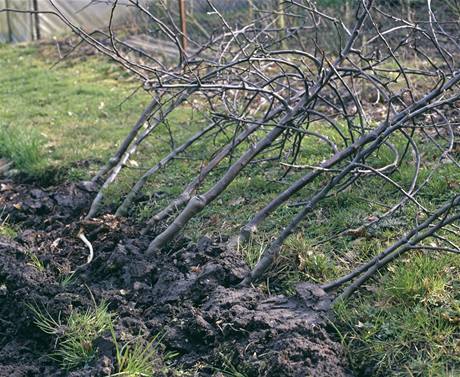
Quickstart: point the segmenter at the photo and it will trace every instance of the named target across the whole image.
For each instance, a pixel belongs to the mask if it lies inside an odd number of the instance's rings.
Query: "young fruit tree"
[[[268,161],[279,169],[279,182],[287,183],[272,200],[264,204],[238,233],[229,238],[228,247],[233,248],[251,239],[263,222],[286,206],[295,207],[297,212],[288,223],[279,225],[279,233],[264,250],[251,272],[239,284],[243,286],[260,280],[277,259],[285,241],[328,197],[338,196],[369,179],[380,179],[383,187],[391,187],[395,203],[380,214],[371,214],[359,227],[344,230],[343,234],[363,234],[371,227],[400,213],[415,217],[415,221],[398,241],[345,275],[322,286],[326,291],[339,291],[337,299],[345,299],[388,264],[415,249],[459,254],[460,249],[446,234],[459,232],[460,192],[454,187],[445,202],[429,209],[419,202],[418,194],[432,180],[441,164],[451,164],[459,169],[460,31],[458,18],[445,2],[419,1],[410,6],[404,1],[358,0],[337,5],[330,1],[295,0],[247,2],[248,10],[237,16],[223,10],[222,2],[217,0],[200,1],[187,22],[187,31],[181,22],[178,10],[164,0],[153,2],[109,0],[112,16],[126,6],[135,16],[140,30],[148,30],[178,53],[169,61],[153,50],[141,49],[109,23],[106,31],[89,33],[76,25],[55,5],[53,12],[81,39],[138,77],[151,99],[113,155],[91,180],[97,191],[86,219],[103,214],[106,191],[117,183],[121,172],[142,146],[178,108],[196,108],[205,119],[186,142],[176,143],[177,125],[168,123],[171,140],[170,152],[147,169],[124,197],[114,216],[129,216],[145,186],[160,171],[167,171],[174,162],[197,143],[206,143],[211,150],[180,194],[143,224],[143,233],[152,239],[146,253],[159,253],[180,234],[191,220],[216,201],[248,166],[259,165],[262,170]],[[327,158],[312,165],[300,162],[306,143],[312,141],[329,150]],[[402,165],[410,167],[411,176],[402,181],[397,178]],[[420,152],[420,145],[430,145],[435,157]],[[195,15],[201,10],[206,16],[204,21]],[[420,174],[428,165],[431,173]]]

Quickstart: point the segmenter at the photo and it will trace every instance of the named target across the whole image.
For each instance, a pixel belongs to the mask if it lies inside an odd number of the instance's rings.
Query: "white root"
[[[93,260],[94,254],[93,246],[83,233],[79,233],[78,238],[80,238],[85,244],[89,249],[89,253],[86,264],[89,264]]]

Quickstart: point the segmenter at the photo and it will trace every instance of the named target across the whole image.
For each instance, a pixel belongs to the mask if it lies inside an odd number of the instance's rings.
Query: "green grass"
[[[45,163],[44,156],[42,152],[43,143],[43,139],[39,133],[33,129],[29,130],[21,128],[15,128],[0,124],[0,156],[5,157],[14,163],[14,168],[20,171],[25,172],[31,175],[37,176],[44,173]]]
[[[29,262],[28,264],[32,266],[36,269],[41,272],[45,271],[45,267],[43,263],[33,251],[29,250],[27,253],[27,254],[29,258]]]
[[[244,371],[244,366],[240,365],[236,365],[232,362],[232,358],[231,354],[228,350],[225,352],[219,352],[218,356],[219,355],[222,365],[218,367],[211,367],[220,375],[227,377],[247,377],[247,375]]]
[[[26,45],[20,45],[13,48],[6,45],[0,45],[0,60],[2,64],[0,75],[1,86],[0,91],[0,157],[6,157],[14,162],[14,168],[41,181],[66,179],[79,180],[88,178],[95,172],[102,162],[107,160],[135,122],[149,101],[149,97],[141,90],[132,95],[138,88],[138,83],[118,67],[102,58],[94,57],[81,60],[69,60],[51,69],[57,58],[54,54],[50,54],[50,47],[37,47]],[[150,144],[150,147],[143,146],[140,150],[147,158],[139,156],[140,164],[151,161],[164,153],[168,148]],[[188,124],[192,116],[186,110],[172,113],[168,122],[175,124]],[[165,126],[160,131],[161,136],[157,141],[166,141],[169,137]],[[77,162],[89,159],[90,167],[81,168]],[[134,168],[127,175],[132,177],[140,172]],[[116,193],[124,192],[127,186],[122,185]],[[184,132],[184,137],[189,133]]]
[[[124,72],[101,58],[92,57],[82,61],[70,61],[49,71],[51,61],[41,56],[36,48],[21,46],[14,48],[1,46],[0,57],[2,61],[0,99],[0,132],[6,132],[5,137],[18,138],[15,148],[8,143],[9,152],[5,152],[0,141],[0,153],[13,160],[18,168],[32,175],[51,170],[65,173],[59,178],[76,179],[87,178],[99,165],[93,162],[88,169],[79,168],[76,162],[83,159],[102,160],[108,158],[149,100],[141,92],[119,106],[135,87]],[[347,350],[352,364],[357,371],[367,371],[376,376],[455,376],[459,369],[458,349],[460,308],[459,295],[460,265],[458,256],[413,252],[392,264],[348,303],[337,308],[337,330]],[[401,197],[392,186],[376,178],[358,180],[349,190],[325,199],[283,246],[280,257],[261,286],[269,292],[291,292],[298,281],[325,282],[351,270],[391,244],[413,223],[417,210],[412,204],[362,235],[331,237],[347,229],[354,228],[370,217],[383,213]],[[194,240],[204,235],[233,235],[260,209],[296,178],[304,174],[306,170],[298,170],[284,182],[275,182],[284,170],[275,162],[265,162],[258,165],[251,165],[231,184],[223,194],[188,225],[184,234]],[[200,166],[202,158],[208,158],[214,147],[209,143],[197,143],[185,155],[193,158],[176,160],[150,180],[144,191],[146,198],[129,214],[141,223],[180,193]],[[151,166],[170,150],[167,125],[161,125],[153,137],[149,138],[134,158],[140,167],[131,166],[121,172],[119,183],[107,189],[105,204],[114,208],[147,166]],[[238,246],[242,256],[251,267],[256,263],[262,251],[299,209],[284,205],[264,222],[255,236],[248,244]],[[441,164],[429,184],[421,190],[417,199],[428,208],[434,208],[449,197],[460,181],[460,171],[452,164]],[[199,123],[205,122],[203,115],[185,106],[171,115],[169,123],[179,144],[195,131]],[[297,164],[312,165],[322,160],[329,151],[328,146],[313,138],[305,137]],[[428,143],[419,143],[424,160],[419,180],[426,178],[434,166],[436,151]],[[411,163],[407,162],[391,177],[405,187],[409,186],[413,173]],[[230,162],[227,158],[208,179],[201,191],[210,187]],[[295,196],[293,201],[306,199],[307,195],[326,181],[321,178]],[[383,165],[391,161],[389,150],[384,146],[373,161]],[[334,139],[334,134],[317,123],[311,130],[324,132]],[[133,343],[125,354],[138,354]],[[399,149],[404,148],[400,140],[392,140]],[[236,151],[241,152],[248,145],[242,145]],[[454,242],[459,238],[446,233]],[[223,143],[223,135],[215,141]]]
[[[135,88],[135,84],[128,82],[124,72],[103,60],[95,58],[77,62],[70,61],[51,70],[52,59],[47,60],[39,56],[37,47],[25,46],[10,47],[0,44],[0,59],[2,66],[0,77],[2,84],[0,91],[0,154],[13,160],[16,168],[26,173],[36,176],[46,170],[67,167],[81,159],[106,159],[141,111],[145,101],[144,95],[135,95],[120,107],[120,105]]]
[[[160,355],[159,348],[161,344],[161,333],[156,334],[149,342],[143,337],[137,337],[121,346],[116,337],[113,327],[111,329],[112,337],[116,350],[116,360],[117,372],[111,375],[113,376],[134,377],[144,377],[153,376],[164,368],[164,363],[165,361],[174,357],[174,354],[164,355]]]
[[[13,228],[7,225],[1,224],[0,225],[0,236],[9,238],[13,238],[17,235],[17,231]]]
[[[28,306],[34,316],[34,323],[40,330],[54,338],[55,346],[54,352],[50,354],[50,357],[60,363],[63,368],[70,370],[83,366],[92,360],[97,350],[94,345],[96,338],[105,332],[110,331],[115,349],[115,360],[116,372],[110,376],[137,377],[149,377],[154,375],[158,372],[171,373],[171,375],[179,375],[181,371],[170,370],[165,363],[175,357],[176,353],[161,353],[160,347],[161,343],[161,337],[160,332],[149,341],[144,337],[138,336],[122,345],[117,339],[114,328],[115,315],[108,310],[108,303],[103,301],[86,310],[73,309],[65,320],[60,313],[55,318],[45,309],[36,304]]]
[[[355,370],[368,371],[374,376],[458,376],[460,372],[459,336],[460,308],[460,297],[458,293],[459,271],[459,260],[450,256],[434,256],[420,253],[397,262],[381,280],[380,284],[376,284],[367,288],[374,294],[362,294],[347,304],[340,304],[336,309],[343,341],[349,349],[350,357]]]
[[[65,288],[73,284],[76,280],[75,271],[74,272],[66,273],[61,273],[61,274],[58,280],[61,287]]]
[[[7,216],[2,219],[1,212],[0,213],[0,236],[8,238],[12,238],[16,237],[17,233],[17,230],[15,226],[9,224],[8,222],[8,218]]]
[[[44,332],[56,338],[56,350],[51,356],[59,362],[65,369],[72,369],[82,365],[90,361],[94,357],[95,350],[93,343],[97,336],[112,327],[113,314],[108,311],[108,304],[102,301],[100,304],[88,309],[84,311],[73,310],[65,321],[60,316],[53,318],[47,310],[34,305],[29,306],[35,317],[34,321],[37,327]]]

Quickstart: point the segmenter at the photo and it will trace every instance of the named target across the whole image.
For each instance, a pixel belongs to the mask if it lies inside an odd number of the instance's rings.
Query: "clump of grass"
[[[41,272],[45,271],[45,267],[43,263],[38,257],[36,254],[31,251],[28,251],[27,254],[29,258],[29,262],[28,264],[32,266],[36,269]]]
[[[17,230],[12,226],[8,224],[8,216],[7,216],[2,219],[2,216],[0,212],[0,236],[8,238],[13,238],[17,236]]]
[[[223,376],[228,377],[247,377],[247,374],[243,371],[241,371],[241,366],[236,366],[232,360],[232,359],[231,355],[227,352],[219,352],[219,356],[222,362],[222,366],[220,368],[216,367],[212,367],[214,370]]]
[[[268,244],[267,240],[264,239],[263,234],[262,236],[252,237],[248,242],[244,243],[238,243],[238,251],[243,257],[245,261],[250,268],[253,268],[259,260],[264,251],[265,248]]]
[[[297,270],[301,276],[301,280],[309,280],[318,283],[323,282],[336,276],[337,271],[332,261],[320,248],[312,246],[312,243],[302,234],[298,234],[295,236],[287,240],[284,247],[286,250],[288,260],[293,260],[297,263],[291,267]]]
[[[17,233],[17,231],[12,227],[7,224],[0,223],[0,236],[2,236],[8,238],[12,238],[16,237]]]
[[[121,346],[117,340],[113,326],[111,328],[112,337],[116,350],[116,354],[117,372],[111,376],[137,377],[152,376],[161,370],[165,370],[164,362],[178,355],[174,353],[167,353],[160,356],[160,348],[162,336],[159,332],[148,342],[145,337],[139,336]]]
[[[74,283],[75,279],[75,272],[72,272],[68,274],[64,274],[60,275],[59,282],[60,286],[64,288],[69,286]]]
[[[33,312],[35,318],[34,321],[35,325],[42,331],[47,334],[52,335],[59,337],[63,336],[65,331],[65,327],[61,320],[61,313],[59,313],[57,319],[54,319],[52,315],[45,309],[40,308],[38,305],[28,305],[29,309]]]
[[[159,334],[153,337],[151,341],[147,342],[141,337],[136,338],[132,341],[120,346],[116,339],[114,330],[112,327],[112,337],[116,347],[116,359],[118,372],[112,375],[115,376],[136,377],[141,376],[153,376],[158,369],[158,365],[160,358],[158,354],[159,339]]]
[[[60,362],[63,367],[67,369],[72,369],[90,361],[94,357],[95,350],[93,343],[97,336],[112,326],[113,314],[108,311],[108,303],[103,301],[99,304],[83,312],[77,311],[72,311],[66,321],[64,322],[59,314],[57,319],[54,319],[46,309],[42,309],[35,305],[29,306],[35,317],[35,324],[39,329],[48,334],[56,337],[56,350],[51,356]]]
[[[12,161],[15,169],[32,176],[38,175],[43,169],[45,165],[45,161],[42,151],[42,139],[40,135],[32,129],[27,129],[20,127],[16,127],[0,125],[0,156],[5,157]]]

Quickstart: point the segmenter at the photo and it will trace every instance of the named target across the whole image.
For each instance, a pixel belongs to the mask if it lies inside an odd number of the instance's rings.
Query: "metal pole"
[[[33,41],[34,39],[34,16],[31,12],[29,15],[30,37],[30,40]],[[28,4],[27,5],[28,9],[33,9],[32,0],[28,0]]]
[[[34,13],[35,19],[35,31],[36,39],[39,40],[41,39],[40,28],[40,24],[39,15],[38,13]],[[38,12],[39,10],[38,6],[38,2],[37,0],[33,0],[33,8],[34,12]]]
[[[11,22],[10,16],[10,12],[8,11],[6,13],[7,26],[8,32],[8,42],[11,43],[13,42],[13,34]],[[8,10],[9,7],[9,0],[5,0],[5,6]]]
[[[186,52],[187,48],[187,42],[186,21],[186,15],[185,0],[178,0],[180,17],[181,31],[181,46],[183,50],[184,54]]]

